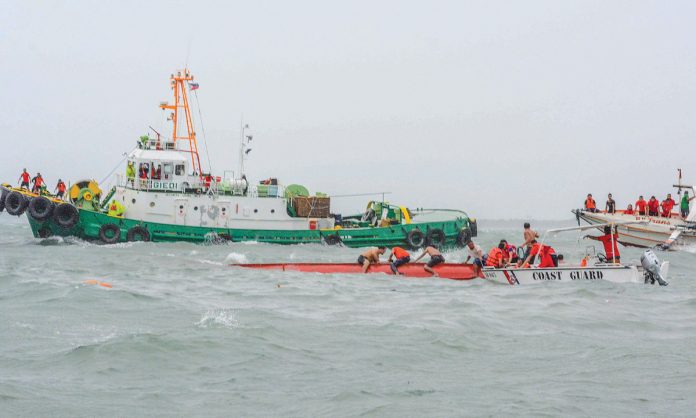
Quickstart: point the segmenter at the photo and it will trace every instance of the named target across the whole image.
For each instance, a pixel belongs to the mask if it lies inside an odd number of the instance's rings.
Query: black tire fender
[[[40,238],[45,239],[50,237],[53,235],[53,231],[47,226],[44,225],[37,231]]]
[[[339,235],[337,234],[331,234],[323,236],[324,243],[327,245],[331,246],[340,244],[342,241]]]
[[[457,245],[462,246],[460,247],[466,246],[469,241],[471,240],[472,236],[472,234],[469,228],[462,228],[458,234],[456,241]]]
[[[0,187],[0,214],[5,208],[5,200],[9,192],[5,187],[1,186]]]
[[[11,191],[7,196],[5,200],[5,209],[8,214],[15,216],[21,216],[25,211],[29,203],[28,199],[22,193],[15,191]]]
[[[51,218],[55,207],[55,205],[52,201],[47,198],[43,196],[39,196],[34,198],[29,202],[27,210],[30,217],[39,222],[43,222]]]
[[[108,223],[101,226],[99,232],[99,236],[100,240],[107,244],[114,244],[119,242],[121,230],[118,226],[112,223]]]
[[[426,235],[427,244],[435,247],[439,247],[445,244],[446,240],[446,235],[442,230],[438,228],[434,228],[429,230]]]
[[[150,242],[150,234],[147,228],[141,225],[136,225],[128,230],[127,235],[127,241],[132,242],[137,241]]]
[[[422,247],[425,243],[425,235],[418,228],[414,228],[407,234],[405,238],[406,242],[410,247],[414,248],[418,248]]]
[[[72,205],[68,203],[63,203],[54,208],[53,215],[53,221],[60,227],[64,229],[69,229],[75,226],[79,220],[79,212],[77,208]]]

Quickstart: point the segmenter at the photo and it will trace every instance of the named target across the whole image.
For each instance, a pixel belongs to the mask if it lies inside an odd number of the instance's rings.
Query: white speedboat
[[[587,252],[583,263],[563,265],[556,267],[546,267],[542,268],[535,266],[524,268],[515,266],[500,268],[484,268],[482,273],[485,279],[493,282],[511,285],[521,285],[553,281],[553,282],[608,281],[616,283],[644,283],[666,285],[664,279],[667,275],[669,267],[669,262],[660,262],[652,250],[646,250],[641,257],[640,265],[624,265],[607,260],[603,257]],[[595,226],[582,226],[584,227],[564,228],[547,231],[547,234],[567,231],[589,229]],[[601,224],[602,227],[609,224]]]

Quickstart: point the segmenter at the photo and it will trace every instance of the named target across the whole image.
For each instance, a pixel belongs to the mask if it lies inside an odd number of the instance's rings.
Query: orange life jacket
[[[596,208],[596,204],[594,199],[587,198],[585,202],[585,208],[588,209],[594,209]]]
[[[410,255],[407,251],[400,247],[393,247],[392,252],[397,259],[398,259],[406,257],[410,257]]]
[[[498,267],[502,264],[503,252],[500,248],[496,247],[490,250],[486,263],[486,266]]]

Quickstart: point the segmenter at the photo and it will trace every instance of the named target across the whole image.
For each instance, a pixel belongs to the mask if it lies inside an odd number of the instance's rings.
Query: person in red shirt
[[[43,184],[44,181],[41,175],[41,173],[37,173],[37,177],[36,175],[32,180],[33,184],[32,192],[35,193],[40,194],[41,192],[41,188]]]
[[[648,202],[648,212],[649,216],[659,216],[659,208],[660,204],[655,197],[656,196],[651,196],[650,200]]]
[[[392,271],[395,275],[399,274],[403,274],[398,271],[398,267],[407,263],[410,262],[410,254],[404,249],[400,247],[393,247],[390,255],[387,261],[391,263],[390,267]]]
[[[540,263],[538,267],[542,268],[549,267],[558,267],[558,257],[553,248],[547,245],[542,245],[540,249],[539,254],[541,259]]]
[[[628,204],[628,206],[626,210],[625,209],[624,214],[628,214],[629,215],[635,214],[635,212],[632,205],[630,204]]]
[[[663,201],[661,202],[662,212],[662,216],[667,218],[671,217],[671,212],[676,203],[674,203],[676,202],[672,199],[671,194],[667,194],[667,198]]]
[[[66,190],[66,186],[62,179],[59,179],[56,187],[54,190],[55,193],[57,191],[56,197],[60,199],[62,199]]]
[[[20,175],[19,182],[21,182],[20,187],[21,188],[29,189],[30,180],[31,176],[30,175],[27,171],[25,167]]]
[[[641,195],[638,200],[635,204],[635,208],[638,212],[639,215],[643,215],[643,216],[647,214],[647,207],[648,203],[644,200],[643,196]]]
[[[599,241],[603,243],[605,254],[608,262],[620,263],[620,254],[618,248],[618,234],[612,232],[612,228],[609,226],[604,226],[604,235],[598,237],[587,235],[584,237],[590,239]]]

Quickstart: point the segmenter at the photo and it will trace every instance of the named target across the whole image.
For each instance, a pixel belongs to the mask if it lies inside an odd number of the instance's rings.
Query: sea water
[[[253,243],[210,245],[146,243],[99,245],[71,238],[34,239],[25,220],[0,214],[0,416],[260,416],[372,416],[376,417],[527,416],[693,416],[696,410],[696,254],[687,251],[657,254],[671,263],[669,287],[601,282],[542,283],[517,288],[476,280],[462,282],[433,279],[408,279],[385,275],[326,275],[242,269],[229,264],[243,262],[354,262],[361,250],[317,245],[282,246]],[[504,237],[517,245],[522,239],[521,222],[480,221],[478,242],[486,251]],[[549,242],[569,260],[578,260],[593,243],[574,232],[561,235]],[[445,252],[448,261],[463,262],[467,255],[462,249]],[[621,248],[624,261],[638,260],[641,250]],[[532,224],[539,229],[572,225],[568,222]]]

